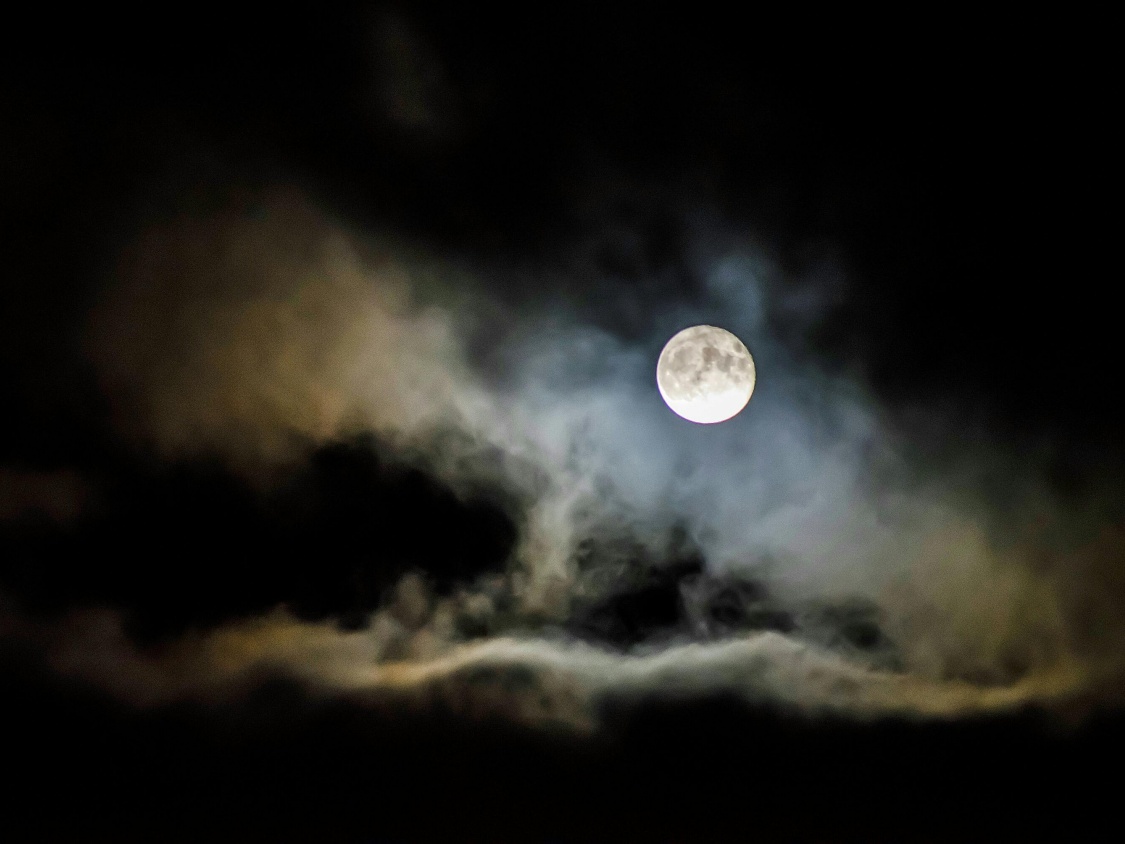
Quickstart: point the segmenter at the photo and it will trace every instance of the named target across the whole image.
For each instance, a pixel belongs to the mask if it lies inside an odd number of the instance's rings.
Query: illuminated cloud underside
[[[574,642],[502,637],[457,646],[426,660],[379,662],[380,642],[373,632],[342,632],[327,624],[304,624],[279,615],[221,628],[205,635],[189,636],[153,652],[138,650],[125,637],[118,618],[112,613],[87,613],[54,627],[24,625],[16,635],[41,647],[55,671],[106,687],[133,704],[146,707],[183,699],[217,700],[234,698],[269,675],[291,676],[324,693],[350,695],[371,693],[384,703],[439,700],[468,716],[500,714],[528,724],[548,722],[582,730],[596,728],[596,704],[605,699],[636,700],[655,695],[679,700],[714,693],[734,693],[749,701],[812,714],[827,713],[865,719],[888,717],[944,718],[1010,710],[1029,705],[1075,714],[1088,709],[1091,685],[1110,683],[1115,675],[1108,669],[1095,677],[1088,666],[1065,663],[1002,687],[958,681],[938,681],[868,668],[827,650],[775,633],[758,633],[710,643],[686,643],[644,653],[621,654]],[[533,681],[512,684],[510,671],[532,671]]]

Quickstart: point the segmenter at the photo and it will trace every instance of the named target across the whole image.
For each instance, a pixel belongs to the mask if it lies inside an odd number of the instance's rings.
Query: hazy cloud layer
[[[788,705],[866,715],[897,712],[937,715],[1080,697],[1115,671],[1120,585],[1112,580],[1122,538],[1085,513],[1080,502],[1059,503],[1025,462],[979,445],[965,451],[966,468],[922,472],[911,465],[891,408],[880,407],[861,382],[820,369],[793,344],[839,295],[843,276],[828,263],[799,280],[784,278],[765,253],[705,209],[682,208],[683,262],[697,284],[689,294],[662,281],[659,264],[602,301],[598,279],[609,271],[590,256],[599,237],[628,245],[630,225],[596,217],[552,266],[468,267],[454,256],[430,256],[390,237],[360,236],[293,193],[280,191],[249,210],[170,220],[139,233],[91,318],[88,348],[123,435],[169,459],[214,452],[265,485],[320,443],[371,430],[397,459],[431,470],[455,488],[485,482],[508,489],[521,504],[519,542],[505,576],[438,599],[418,579],[405,581],[365,631],[346,633],[277,616],[180,640],[158,656],[132,649],[112,616],[96,616],[32,634],[60,670],[105,682],[137,703],[233,688],[249,672],[273,665],[331,688],[388,690],[442,684],[451,698],[494,700],[521,716],[584,723],[600,695],[689,694],[725,688]],[[898,649],[900,671],[878,669],[859,655],[772,631],[703,643],[686,632],[662,649],[621,655],[575,642],[561,632],[574,600],[603,588],[626,561],[604,558],[591,569],[576,564],[582,541],[623,532],[659,557],[677,531],[702,553],[711,576],[735,575],[761,582],[786,606],[859,599],[877,607],[882,629]],[[680,328],[699,321],[722,325],[743,338],[757,360],[759,387],[745,412],[728,424],[697,428],[666,411],[652,379],[660,343]],[[533,671],[535,693],[479,678],[479,668],[523,665]],[[493,638],[466,644],[450,620],[469,611],[490,619]],[[977,483],[984,472],[1024,507],[1001,506]],[[528,287],[542,294],[516,304]]]
[[[0,467],[0,523],[42,519],[57,523],[66,523],[77,517],[88,503],[91,493],[84,479],[75,472],[63,470],[48,472],[37,472]]]

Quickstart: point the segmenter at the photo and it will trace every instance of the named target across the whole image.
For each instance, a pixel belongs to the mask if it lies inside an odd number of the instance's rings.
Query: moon
[[[664,347],[657,363],[656,378],[659,391],[669,408],[684,419],[701,424],[712,424],[726,421],[739,413],[749,401],[756,383],[756,368],[751,354],[739,338],[725,329],[709,325],[697,325],[682,330],[673,336]]]

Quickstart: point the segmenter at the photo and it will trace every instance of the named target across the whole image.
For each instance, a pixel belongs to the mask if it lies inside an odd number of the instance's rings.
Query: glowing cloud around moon
[[[698,325],[681,330],[669,340],[661,352],[657,366],[657,385],[664,400],[675,413],[692,422],[710,424],[726,421],[739,413],[748,403],[756,384],[756,371],[753,359],[745,345],[734,334],[721,328],[708,325]]]

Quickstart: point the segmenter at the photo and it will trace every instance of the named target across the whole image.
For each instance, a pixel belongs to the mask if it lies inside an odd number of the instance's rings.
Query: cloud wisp
[[[967,470],[915,467],[894,416],[861,382],[795,351],[793,339],[839,296],[840,273],[825,266],[797,284],[713,215],[689,208],[681,214],[688,288],[669,288],[656,267],[629,287],[588,283],[605,272],[583,242],[564,246],[553,266],[484,267],[388,238],[360,237],[291,192],[276,192],[255,209],[173,220],[139,233],[92,316],[88,347],[120,431],[136,447],[170,461],[211,453],[267,488],[322,444],[370,431],[394,459],[432,473],[457,491],[488,485],[508,491],[520,537],[503,575],[464,582],[452,596],[429,595],[424,579],[411,574],[359,632],[274,615],[184,637],[156,652],[129,644],[114,615],[81,616],[55,628],[15,625],[41,646],[56,669],[106,684],[138,704],[197,694],[225,694],[270,665],[328,689],[386,691],[444,688],[447,699],[498,707],[520,719],[589,724],[600,700],[649,694],[688,695],[727,691],[789,707],[866,717],[907,714],[940,717],[1033,704],[1050,707],[1084,698],[1116,672],[1113,644],[1122,639],[1111,566],[1121,544],[1077,503],[1058,500],[1029,466],[993,447],[973,446],[964,462],[997,476],[1025,508],[997,507]],[[759,584],[794,622],[789,627],[703,636],[689,617],[662,642],[617,650],[574,638],[568,625],[577,604],[606,593],[636,562],[609,550],[621,535],[659,571],[671,544],[687,545],[704,560],[701,578]],[[678,328],[703,322],[725,326],[745,341],[758,362],[759,387],[744,414],[720,426],[695,427],[666,411],[652,378],[656,351]],[[894,644],[893,665],[809,632],[809,612],[851,601],[869,608],[882,637]],[[469,612],[487,621],[488,636],[468,640],[455,622]],[[523,667],[534,679],[512,683],[511,672]]]

